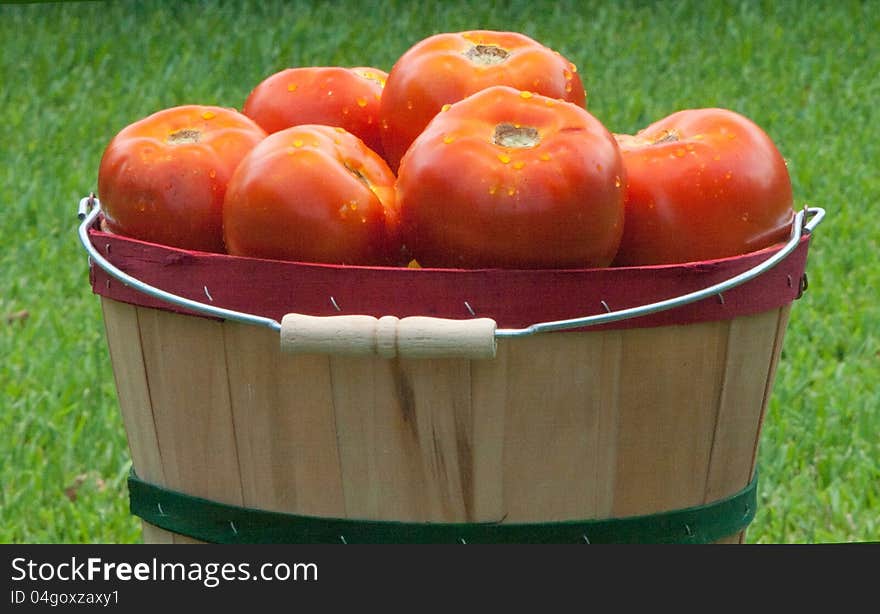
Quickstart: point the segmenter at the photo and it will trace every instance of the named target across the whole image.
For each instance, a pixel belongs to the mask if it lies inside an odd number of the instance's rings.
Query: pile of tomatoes
[[[98,185],[107,231],[180,248],[262,258],[338,264],[459,268],[581,268],[674,263],[738,255],[772,245],[787,236],[794,215],[791,184],[784,159],[768,135],[748,118],[726,109],[692,109],[675,112],[633,135],[614,134],[586,109],[586,93],[575,64],[536,40],[515,32],[474,31],[436,34],[413,45],[387,73],[374,67],[293,67],[268,76],[251,91],[241,110],[197,104],[165,109],[125,127],[109,143],[100,163]]]

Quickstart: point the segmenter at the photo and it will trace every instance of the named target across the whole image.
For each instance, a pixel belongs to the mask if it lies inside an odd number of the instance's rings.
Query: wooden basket
[[[133,277],[189,299],[277,319],[289,310],[324,317],[336,313],[422,315],[467,320],[472,312],[493,318],[499,326],[521,326],[542,310],[552,319],[598,313],[659,300],[703,288],[746,271],[780,251],[781,246],[740,257],[676,266],[550,272],[405,270],[282,263],[172,249],[101,232],[91,218],[82,234],[92,251],[91,283],[102,299],[103,314],[121,411],[138,479],[174,492],[240,508],[281,512],[310,518],[397,523],[406,528],[439,524],[466,529],[472,525],[553,527],[557,523],[642,517],[708,505],[735,495],[753,483],[759,438],[792,303],[801,293],[809,233],[795,240],[791,253],[765,273],[724,293],[672,309],[588,328],[497,338],[494,358],[430,357],[296,353],[283,352],[276,329],[204,316],[131,288],[95,262],[97,253]],[[144,542],[193,542],[193,538],[144,522]],[[688,525],[672,529],[655,541],[692,541],[696,532]],[[740,529],[708,540],[742,542]],[[230,522],[231,541],[243,529]],[[264,541],[251,533],[243,541]]]

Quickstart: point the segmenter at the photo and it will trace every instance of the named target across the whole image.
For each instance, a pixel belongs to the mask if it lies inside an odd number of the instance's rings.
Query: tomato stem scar
[[[493,144],[503,147],[510,148],[526,148],[533,147],[540,143],[540,137],[537,129],[530,126],[518,126],[508,123],[501,123],[496,126],[492,140]]]
[[[198,143],[201,139],[202,133],[198,129],[190,128],[184,128],[171,133],[166,140],[169,144],[175,145],[189,143]]]
[[[672,129],[668,129],[663,131],[659,137],[653,140],[653,144],[660,144],[670,142],[676,142],[680,140],[680,135],[676,130]]]
[[[463,53],[471,62],[481,65],[492,65],[501,63],[510,55],[507,50],[496,45],[491,45],[477,44]]]

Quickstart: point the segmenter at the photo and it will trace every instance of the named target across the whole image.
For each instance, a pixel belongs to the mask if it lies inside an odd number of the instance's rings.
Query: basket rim
[[[782,248],[782,243],[746,254],[705,261],[651,266],[578,269],[455,269],[391,267],[292,262],[236,256],[176,248],[106,232],[95,223],[88,230],[88,240],[116,266],[136,278],[183,297],[279,321],[288,312],[320,316],[351,314],[408,316],[415,315],[460,319],[491,317],[502,327],[523,327],[538,322],[561,320],[631,307],[690,292],[742,273]],[[725,320],[781,307],[800,297],[810,236],[807,232],[792,253],[772,269],[722,295],[666,311],[591,327],[595,330],[678,325],[704,321]],[[90,280],[93,293],[129,304],[209,317],[146,295],[114,279],[101,268],[90,261]]]

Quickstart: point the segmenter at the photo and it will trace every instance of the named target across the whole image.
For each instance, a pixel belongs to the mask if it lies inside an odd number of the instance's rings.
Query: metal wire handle
[[[728,291],[761,275],[781,262],[796,249],[803,235],[811,233],[821,222],[825,215],[825,210],[818,207],[806,207],[795,214],[789,239],[783,247],[752,268],[724,281],[690,293],[643,305],[584,317],[538,323],[522,328],[500,328],[494,330],[494,339],[528,336],[545,332],[593,326],[642,316],[683,306]],[[239,322],[267,327],[278,332],[282,331],[282,323],[270,318],[222,308],[176,295],[155,287],[129,275],[115,266],[99,253],[89,239],[88,230],[94,223],[100,213],[100,202],[93,194],[79,201],[78,216],[81,221],[78,231],[80,240],[94,263],[120,282],[144,294],[174,305],[206,315]]]

